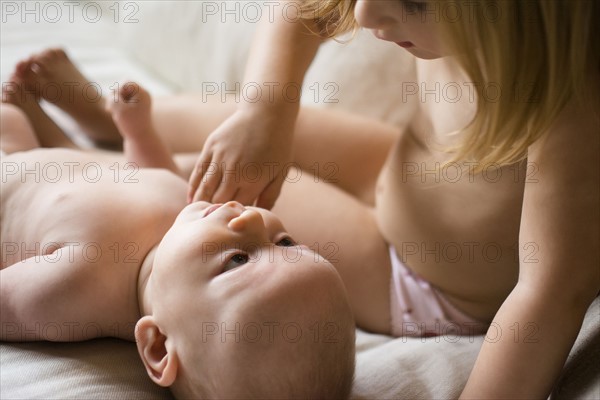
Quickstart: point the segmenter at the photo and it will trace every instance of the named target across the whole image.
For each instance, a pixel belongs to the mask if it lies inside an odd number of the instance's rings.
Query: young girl
[[[579,331],[585,311],[600,289],[599,219],[600,157],[599,101],[600,45],[597,21],[600,16],[600,3],[586,0],[482,1],[381,0],[309,0],[302,2],[304,21],[281,17],[261,29],[247,69],[247,82],[300,82],[323,37],[332,36],[359,26],[370,30],[378,38],[396,43],[417,57],[420,109],[387,155],[386,141],[394,136],[391,128],[351,122],[345,117],[330,115],[307,122],[297,104],[278,97],[252,104],[241,104],[229,119],[210,135],[191,177],[190,198],[221,202],[232,197],[270,207],[278,196],[285,172],[280,169],[256,182],[224,180],[226,165],[269,162],[280,167],[293,158],[308,169],[312,165],[335,165],[335,186],[324,182],[327,173],[285,184],[274,210],[300,241],[314,243],[339,269],[349,291],[357,323],[367,330],[396,334],[428,334],[437,320],[459,322],[463,328],[479,321],[491,324],[484,344],[461,398],[547,398]],[[209,175],[208,165],[218,166]]]

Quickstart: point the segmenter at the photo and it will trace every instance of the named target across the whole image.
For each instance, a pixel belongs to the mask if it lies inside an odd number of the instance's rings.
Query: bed
[[[64,47],[83,71],[107,93],[111,85],[124,79],[134,79],[146,86],[156,96],[184,91],[200,92],[212,85],[231,87],[241,81],[252,33],[256,26],[258,2],[227,2],[229,13],[224,12],[225,2],[194,1],[116,2],[81,1],[67,9],[63,2],[31,2],[26,11],[22,2],[2,2],[1,48],[1,81],[6,82],[16,62],[32,53],[50,46]],[[170,392],[153,384],[147,376],[133,344],[114,339],[102,339],[79,343],[0,343],[0,399],[62,398],[95,399],[172,399]],[[352,399],[440,399],[457,397],[466,383],[480,347],[485,340],[483,336],[467,337],[445,336],[423,339],[390,337],[371,334],[357,330],[357,367]],[[323,46],[307,76],[302,100],[303,104],[344,109],[383,120],[402,128],[415,108],[417,99],[403,98],[402,82],[416,81],[412,59],[392,44],[379,42],[362,31],[348,44],[329,42]],[[600,302],[597,297],[588,311],[584,324],[551,399],[600,399]],[[47,108],[66,130],[73,132],[77,129],[58,112]]]

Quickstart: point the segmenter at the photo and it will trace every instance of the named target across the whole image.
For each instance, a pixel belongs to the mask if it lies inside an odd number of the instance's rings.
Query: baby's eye
[[[247,254],[243,253],[236,253],[228,259],[225,263],[223,270],[223,272],[226,272],[233,269],[245,264],[249,261],[249,257]]]
[[[287,247],[296,246],[297,244],[294,240],[289,237],[284,237],[284,238],[277,242],[276,245],[278,246]]]

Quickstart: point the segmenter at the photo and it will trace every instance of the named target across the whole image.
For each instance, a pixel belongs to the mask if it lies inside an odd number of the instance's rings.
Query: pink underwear
[[[394,337],[411,336],[424,337],[446,335],[474,335],[485,334],[489,325],[465,314],[453,305],[437,290],[429,283],[405,266],[398,257],[394,247],[390,246],[389,251],[391,259],[392,274],[390,291],[391,299],[391,332]]]

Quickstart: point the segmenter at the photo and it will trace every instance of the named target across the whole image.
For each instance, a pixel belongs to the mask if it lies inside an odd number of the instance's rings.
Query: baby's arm
[[[34,256],[14,264],[0,271],[0,341],[79,341],[104,336],[121,336],[111,333],[114,322],[109,320],[114,314],[110,308],[114,297],[109,284],[106,280],[106,274],[102,273],[103,267],[85,261],[79,251],[73,251],[72,247],[64,246],[45,256]]]
[[[317,31],[316,24],[310,20],[301,20],[292,15],[300,6],[287,7],[290,0],[279,3],[272,13],[264,13],[252,46],[244,78],[245,86],[257,88],[257,93],[246,92],[235,113],[220,125],[208,138],[191,176],[188,196],[189,200],[203,200],[219,203],[234,199],[248,205],[256,200],[259,207],[272,208],[278,196],[284,179],[285,167],[291,161],[293,133],[300,102],[298,90],[304,79],[305,74],[323,39],[312,33]],[[227,171],[242,169],[247,165],[257,165],[261,170],[260,179],[246,179],[242,173],[240,179],[224,179]]]
[[[519,281],[496,315],[461,398],[547,398],[563,366],[580,329],[586,311],[600,289],[600,254],[598,246],[600,221],[599,210],[600,173],[597,167],[600,163],[600,142],[596,125],[572,103],[559,119],[547,136],[530,146],[527,163],[534,166],[536,174],[525,186],[519,243],[521,251],[527,252],[528,257],[521,255]]]

